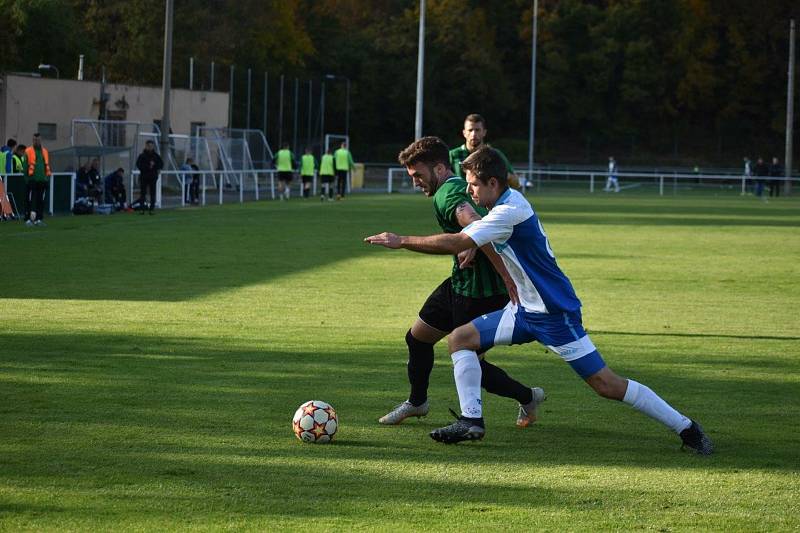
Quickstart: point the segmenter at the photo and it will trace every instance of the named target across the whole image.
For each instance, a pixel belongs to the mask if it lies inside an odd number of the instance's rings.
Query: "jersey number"
[[[543,236],[544,236],[546,249],[549,255],[554,259],[555,259],[555,257],[549,242],[549,239],[542,225],[540,220],[537,220],[540,231]]]

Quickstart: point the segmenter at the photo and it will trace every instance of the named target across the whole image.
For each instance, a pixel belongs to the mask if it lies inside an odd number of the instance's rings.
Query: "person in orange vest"
[[[25,150],[25,171],[27,184],[26,208],[28,213],[26,222],[26,226],[44,226],[45,200],[49,180],[52,174],[49,162],[49,152],[42,146],[40,134],[36,132],[33,137],[33,145]]]

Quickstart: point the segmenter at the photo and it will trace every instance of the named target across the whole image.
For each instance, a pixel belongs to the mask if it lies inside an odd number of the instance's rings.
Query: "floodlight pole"
[[[267,133],[267,105],[269,102],[269,73],[265,71],[264,76],[264,138],[269,140],[269,136]]]
[[[282,74],[280,78],[279,104],[279,149],[282,149],[283,145],[283,112],[284,90],[284,75]]]
[[[786,133],[785,156],[785,177],[790,178],[792,174],[792,164],[793,136],[794,92],[795,52],[795,22],[793,18],[790,22],[789,60],[788,73],[787,102]],[[787,179],[784,183],[784,189],[787,196],[791,193],[791,180]]]
[[[417,74],[416,97],[415,128],[415,140],[422,137],[423,92],[424,79],[423,78],[424,73],[425,19],[426,4],[425,0],[420,0],[419,34],[418,39],[418,57]]]
[[[247,74],[247,89],[246,118],[246,129],[250,130],[251,101],[251,93],[252,73],[252,69],[248,67]]]
[[[530,112],[529,123],[528,171],[528,175],[529,179],[533,179],[534,153],[535,125],[535,107],[536,85],[537,37],[538,0],[534,0],[532,16],[532,49],[531,72]]]
[[[324,140],[325,136],[325,94],[326,88],[325,81],[322,81],[320,91],[320,159],[325,152]]]
[[[171,63],[172,57],[174,0],[166,0],[164,53],[162,83],[162,113],[160,147],[161,155],[165,162],[169,160],[168,156],[169,152],[170,116]]]
[[[292,149],[297,153],[298,151],[297,145],[298,141],[298,110],[299,88],[299,79],[295,77],[294,86],[293,111],[293,126]]]

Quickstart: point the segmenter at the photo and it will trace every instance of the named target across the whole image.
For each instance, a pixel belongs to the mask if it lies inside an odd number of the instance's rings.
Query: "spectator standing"
[[[185,162],[180,168],[180,170],[193,173],[191,174],[184,174],[183,179],[185,186],[184,197],[186,202],[193,205],[198,203],[199,193],[200,177],[197,173],[200,169],[194,162],[193,158],[188,157]]]
[[[304,155],[301,158],[300,172],[303,190],[303,198],[310,198],[311,188],[316,168],[316,162],[311,149],[312,148],[306,147]]]
[[[289,143],[284,143],[276,155],[275,159],[279,185],[279,196],[281,200],[288,200],[290,197],[290,188],[295,167],[295,158],[293,153],[291,152]]]
[[[782,185],[782,178],[784,175],[783,167],[781,166],[777,157],[773,157],[771,165],[769,167],[769,175],[772,179],[770,181],[770,187],[769,196],[778,198],[780,195],[780,189]]]
[[[620,188],[618,180],[617,165],[614,157],[610,156],[608,160],[608,176],[606,185],[604,191],[609,192],[613,188],[616,193],[620,192]]]
[[[163,162],[161,158],[155,151],[155,143],[151,140],[146,141],[144,149],[137,159],[136,166],[140,173],[140,180],[141,192],[139,200],[140,208],[140,213],[144,215],[146,206],[145,201],[148,191],[150,196],[149,214],[153,216],[156,199],[156,185],[159,178],[159,173],[163,166]]]
[[[347,180],[348,172],[354,168],[354,162],[351,154],[347,147],[347,142],[343,141],[338,149],[334,153],[334,158],[337,181],[337,200],[345,197],[347,186]]]
[[[26,208],[27,212],[26,221],[26,226],[45,226],[44,220],[45,200],[49,180],[52,174],[49,162],[49,151],[42,146],[40,134],[36,132],[33,137],[33,145],[25,150],[26,177],[27,183]]]
[[[0,175],[5,176],[14,172],[13,157],[17,143],[16,139],[9,138],[4,146],[0,147]]]
[[[14,172],[15,167],[14,154],[17,144],[16,140],[12,138],[7,141],[6,145],[0,148],[0,220],[11,220],[13,217],[13,211],[11,208],[10,200],[6,192],[6,185],[3,181],[3,178]]]
[[[113,172],[104,177],[105,198],[106,202],[112,204],[115,210],[122,210],[127,208],[126,195],[124,184],[124,168],[118,168]]]
[[[333,200],[333,186],[335,174],[334,165],[334,158],[331,152],[330,148],[328,148],[321,158],[319,172],[321,184],[320,192],[321,191],[320,201],[324,201],[327,194],[328,200]]]
[[[476,113],[471,113],[465,118],[462,133],[466,142],[459,147],[450,150],[450,162],[452,170],[455,176],[465,178],[464,174],[461,169],[461,162],[466,159],[469,155],[485,144],[485,139],[488,133],[486,126],[486,122],[483,116]],[[511,164],[506,156],[501,151],[494,148],[498,153],[503,161],[508,173],[507,177],[511,187],[518,190],[521,188],[519,181]]]
[[[747,186],[749,181],[751,181],[752,175],[752,165],[751,161],[748,157],[744,157],[743,160],[744,165],[743,170],[744,187],[741,194],[744,195]]]
[[[763,198],[764,181],[764,177],[769,175],[769,169],[762,158],[760,156],[757,160],[754,170],[755,176],[756,176],[754,190],[754,194],[759,198]]]
[[[24,172],[24,165],[23,163],[27,146],[23,144],[18,144],[15,149],[13,156],[13,162],[12,173],[21,174]]]

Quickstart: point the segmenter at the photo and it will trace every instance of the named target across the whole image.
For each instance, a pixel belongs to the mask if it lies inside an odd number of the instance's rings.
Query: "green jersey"
[[[451,277],[454,292],[472,298],[483,298],[495,295],[506,294],[505,286],[489,260],[482,252],[478,250],[472,267],[463,270],[459,268],[457,255],[453,257],[453,267]],[[487,215],[487,210],[475,205],[467,193],[467,182],[462,178],[454,176],[445,181],[436,192],[433,198],[435,215],[438,223],[445,233],[458,233],[463,229],[457,220],[456,211],[457,207],[464,203],[468,203],[482,216]]]
[[[460,147],[450,150],[449,154],[450,156],[450,162],[453,173],[457,176],[461,177],[465,177],[462,173],[461,166],[461,162],[465,160],[471,153],[464,143]],[[507,158],[501,151],[493,147],[495,149],[503,160],[509,174],[513,174],[514,170]]]
[[[332,176],[335,174],[334,169],[334,159],[332,154],[327,154],[322,155],[320,166],[320,175],[327,176]]]
[[[351,153],[347,149],[343,148],[338,148],[334,153],[335,162],[335,166],[337,171],[347,171],[351,169],[354,165]]]
[[[301,158],[301,176],[313,176],[315,168],[315,157],[311,154],[304,154]]]
[[[35,160],[34,165],[33,174],[28,176],[28,181],[35,181],[46,182],[48,178],[47,176],[45,163],[43,154],[41,148],[34,148],[35,152]]]
[[[289,172],[293,171],[294,163],[293,165],[294,156],[290,150],[286,149],[280,149],[276,155],[276,167],[279,172]]]

